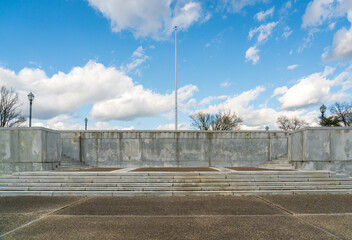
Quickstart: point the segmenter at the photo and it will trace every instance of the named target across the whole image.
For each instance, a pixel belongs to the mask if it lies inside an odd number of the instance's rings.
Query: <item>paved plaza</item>
[[[229,197],[214,196],[204,197],[33,197],[0,197],[0,239],[352,239],[352,195],[302,195],[233,196]]]

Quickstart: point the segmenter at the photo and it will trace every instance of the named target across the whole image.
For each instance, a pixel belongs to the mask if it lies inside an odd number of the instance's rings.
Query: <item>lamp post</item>
[[[31,127],[32,112],[32,103],[34,99],[35,96],[34,95],[31,91],[28,95],[27,94],[30,104],[30,108],[29,123],[29,127]]]
[[[324,126],[324,114],[326,110],[326,106],[324,104],[320,107],[320,111],[322,114],[322,126]]]
[[[85,123],[85,131],[87,131],[87,125],[88,119],[86,118],[84,119]]]

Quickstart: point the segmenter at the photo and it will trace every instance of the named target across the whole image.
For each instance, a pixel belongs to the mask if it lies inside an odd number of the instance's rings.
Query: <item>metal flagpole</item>
[[[178,126],[177,113],[177,26],[175,26],[175,130],[178,130]]]

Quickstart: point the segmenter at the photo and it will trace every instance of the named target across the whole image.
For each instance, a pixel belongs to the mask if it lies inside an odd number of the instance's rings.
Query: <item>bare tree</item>
[[[2,86],[0,90],[0,127],[16,127],[20,125],[22,123],[26,121],[26,118],[23,116],[18,108],[20,108],[18,95],[13,88],[9,89],[8,89],[4,86]]]
[[[277,119],[277,123],[279,128],[285,131],[292,131],[297,130],[303,127],[308,126],[308,123],[304,120],[297,118],[298,117],[288,118],[288,117],[284,115],[280,115]]]
[[[242,119],[234,112],[232,114],[231,110],[225,110],[215,115],[213,124],[212,125],[212,130],[223,131],[235,130],[239,130],[240,128],[240,124],[242,123]]]
[[[197,129],[202,130],[210,130],[213,123],[213,116],[207,113],[199,112],[189,117],[193,120],[192,121],[191,126]]]
[[[233,114],[230,110],[225,110],[223,111],[218,113],[214,115],[206,113],[200,112],[197,113],[189,117],[193,120],[192,121],[191,126],[197,129],[202,130],[228,131],[232,130],[236,130],[240,129],[240,124],[242,123],[242,119],[234,112]]]
[[[330,108],[330,110],[331,114],[337,117],[341,123],[345,126],[352,126],[352,103],[350,104],[346,102],[335,102]]]

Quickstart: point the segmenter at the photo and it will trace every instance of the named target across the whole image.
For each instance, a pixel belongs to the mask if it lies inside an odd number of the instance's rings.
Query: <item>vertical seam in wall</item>
[[[18,134],[17,139],[18,143],[17,144],[17,162],[20,162],[20,147],[21,149],[20,144],[20,132],[21,131],[17,130],[17,136]]]
[[[301,136],[302,142],[302,162],[306,161],[305,160],[304,151],[305,153],[305,144],[304,137],[304,133],[303,130],[301,134],[302,138]]]
[[[272,160],[271,157],[272,159],[271,152],[271,141],[270,134],[268,131],[268,138],[269,142],[268,145],[268,162],[272,161]]]
[[[99,139],[97,135],[96,142],[96,166],[94,167],[100,167],[98,166],[99,160],[98,159],[99,155],[98,150],[99,152]]]
[[[80,131],[79,138],[79,161],[82,162],[82,135],[81,137],[82,133]]]
[[[292,151],[292,141],[291,137],[292,137],[288,132],[287,141],[287,157],[289,162],[292,162],[292,155],[291,157]]]

